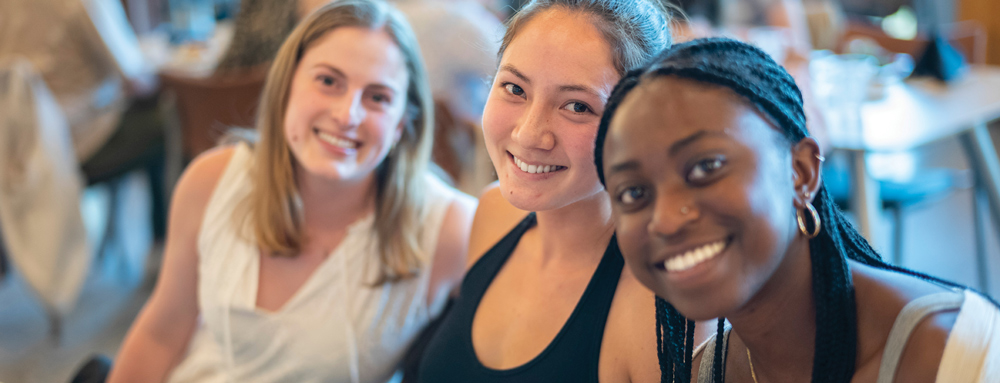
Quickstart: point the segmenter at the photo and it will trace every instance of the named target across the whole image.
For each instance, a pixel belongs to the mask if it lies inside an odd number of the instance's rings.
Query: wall
[[[987,31],[987,63],[994,65],[1000,65],[1000,1],[996,0],[957,0],[959,20],[974,20],[983,25]]]

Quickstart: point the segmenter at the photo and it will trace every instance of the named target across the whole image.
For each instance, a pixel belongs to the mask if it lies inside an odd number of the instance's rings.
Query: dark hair
[[[607,43],[611,46],[613,63],[619,75],[644,64],[656,54],[672,43],[669,24],[670,18],[667,7],[656,0],[533,0],[521,8],[506,24],[507,28],[498,51],[498,61],[523,26],[527,24],[533,17],[546,10],[558,7],[572,11],[580,12],[593,17],[594,23],[602,33]]]
[[[601,120],[596,140],[595,162],[600,180],[605,183],[602,160],[604,143],[611,120],[618,106],[637,85],[662,76],[674,76],[726,87],[747,100],[762,113],[772,119],[780,133],[793,145],[808,136],[801,92],[792,77],[766,53],[746,43],[724,38],[698,39],[677,45],[661,54],[646,67],[629,72],[616,86],[610,97]],[[895,271],[949,286],[960,285],[885,263],[870,245],[847,220],[822,183],[813,203],[822,221],[820,233],[809,242],[812,267],[812,290],[816,305],[816,322],[815,349],[812,376],[812,382],[849,382],[854,373],[857,343],[857,326],[855,294],[847,259],[878,268]],[[656,297],[658,349],[662,382],[690,382],[691,366],[694,322],[688,320],[666,301]],[[713,382],[724,382],[723,318],[719,318],[713,372]]]

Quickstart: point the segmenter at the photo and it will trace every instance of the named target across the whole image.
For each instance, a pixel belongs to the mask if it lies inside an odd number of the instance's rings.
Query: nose
[[[339,126],[345,129],[350,129],[358,126],[365,116],[366,111],[363,105],[363,91],[359,90],[342,94],[333,101],[330,110],[331,117],[336,121]]]
[[[555,142],[555,138],[551,130],[551,113],[548,113],[543,106],[533,102],[529,107],[525,115],[517,121],[517,125],[512,133],[512,138],[515,143],[525,148],[532,149],[549,150],[553,149]]]
[[[666,190],[658,193],[657,197],[654,201],[653,211],[653,215],[647,226],[648,233],[653,237],[674,237],[682,234],[687,226],[692,222],[697,220],[700,215],[700,211],[694,203],[682,193]]]

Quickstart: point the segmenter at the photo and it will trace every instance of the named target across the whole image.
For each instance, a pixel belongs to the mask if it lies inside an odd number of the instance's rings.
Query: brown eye
[[[569,110],[574,113],[581,114],[590,112],[591,108],[585,104],[580,102],[571,102],[562,108]]]
[[[511,83],[506,83],[503,85],[507,92],[511,94],[519,97],[523,97],[524,95],[524,89],[519,86],[515,84]]]
[[[617,199],[620,204],[627,207],[634,205],[642,201],[646,197],[647,193],[644,187],[632,186],[634,187],[628,187],[618,193]]]
[[[687,181],[696,183],[704,180],[723,167],[726,163],[726,159],[722,156],[716,156],[711,158],[700,160],[689,170],[687,177]]]

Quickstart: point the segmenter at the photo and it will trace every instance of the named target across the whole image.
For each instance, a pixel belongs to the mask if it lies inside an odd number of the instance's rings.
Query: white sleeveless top
[[[430,269],[443,216],[459,194],[434,176],[427,175],[426,205],[423,270],[414,278],[373,287],[369,285],[378,271],[374,217],[370,215],[352,224],[342,242],[280,310],[272,312],[256,308],[256,300],[260,261],[259,248],[239,234],[234,223],[234,212],[252,188],[249,173],[252,162],[251,150],[244,144],[236,149],[207,206],[198,241],[199,260],[198,301],[201,316],[184,359],[172,372],[168,382],[385,382],[391,378],[410,343],[430,320],[440,313],[448,291],[428,292]],[[433,295],[432,304],[427,306],[428,293]]]

